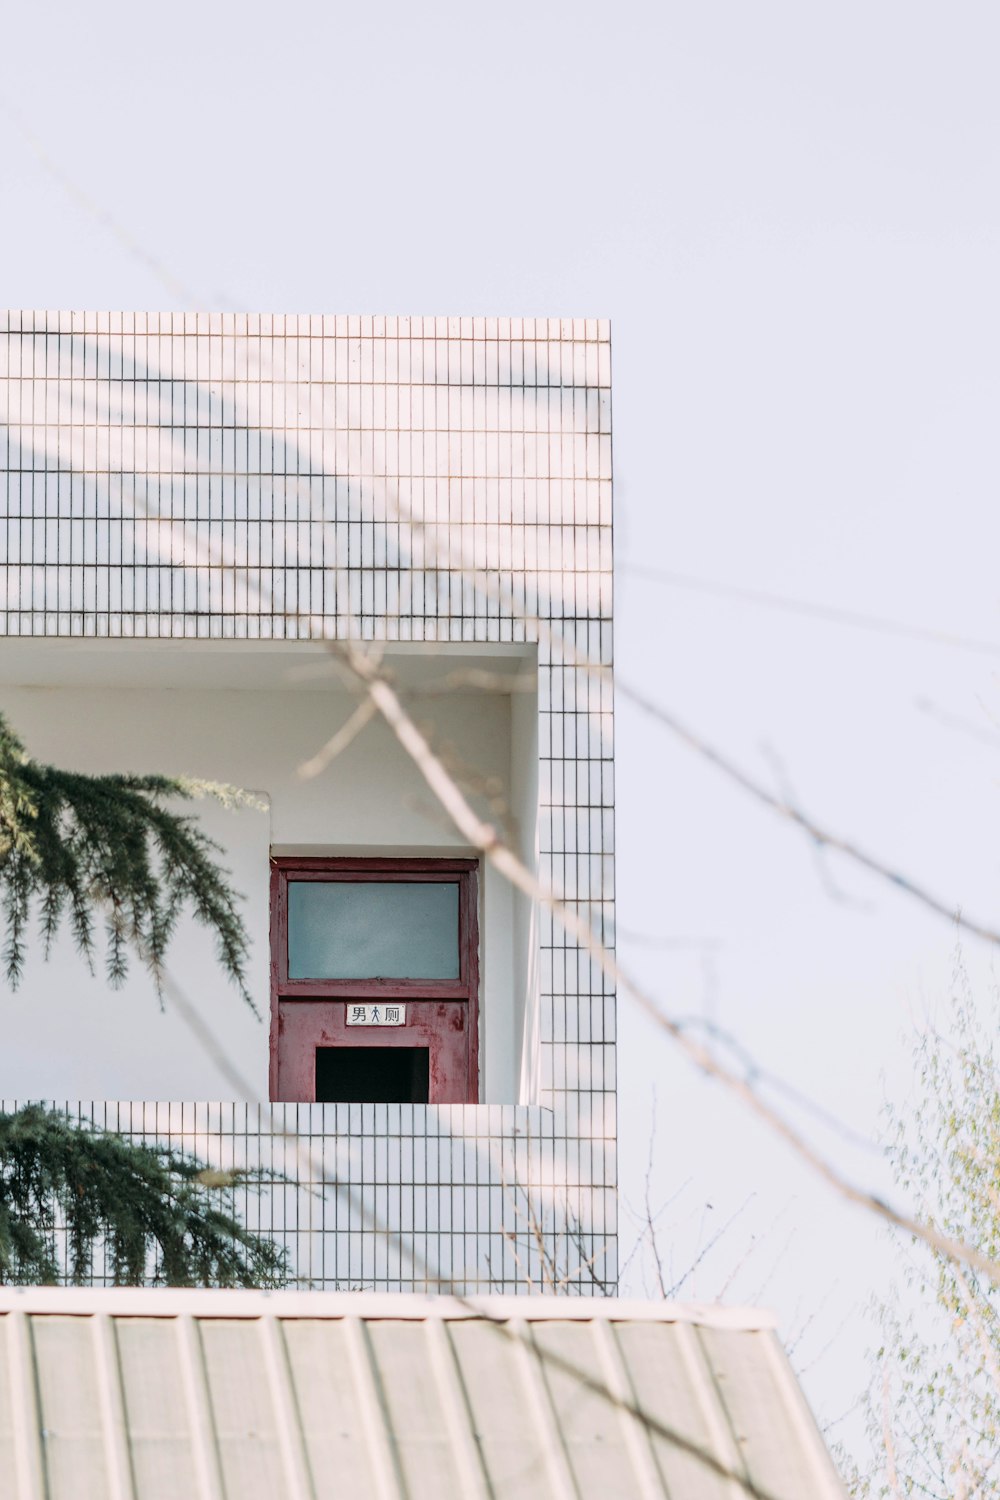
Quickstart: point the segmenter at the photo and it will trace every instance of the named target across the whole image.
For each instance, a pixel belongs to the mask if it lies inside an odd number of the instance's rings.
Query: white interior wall
[[[195,805],[202,827],[222,844],[253,940],[249,984],[261,1018],[257,1020],[218,971],[209,935],[190,921],[179,928],[168,955],[170,972],[200,1011],[247,1083],[246,1097],[266,1099],[268,1048],[268,852],[440,854],[466,853],[407,755],[381,721],[374,721],[322,776],[303,782],[295,771],[346,720],[357,702],[328,676],[324,657],[249,647],[221,649],[212,643],[49,643],[40,651],[30,642],[5,652],[0,665],[0,707],[35,758],[86,771],[158,771],[230,782],[263,794],[269,810],[229,812],[210,802]],[[34,944],[21,985],[13,993],[4,981],[0,1097],[194,1099],[233,1097],[233,1089],[169,1004],[162,1006],[137,962],[122,990],[110,990],[100,973],[91,977],[65,936],[46,963]],[[521,830],[535,826],[535,694],[457,691],[414,698],[413,710],[458,764],[503,784]],[[482,877],[481,1097],[485,1103],[511,1102],[519,1097],[531,920],[508,885],[487,868]],[[428,661],[413,657],[401,666],[402,681],[419,688]],[[460,652],[432,662],[437,678],[464,661]]]

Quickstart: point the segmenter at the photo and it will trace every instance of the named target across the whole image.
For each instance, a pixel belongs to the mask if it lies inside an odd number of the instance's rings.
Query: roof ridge
[[[678,1323],[748,1331],[774,1329],[777,1319],[771,1310],[714,1304],[666,1302],[597,1297],[503,1294],[464,1297],[401,1292],[180,1288],[0,1286],[0,1316],[13,1311],[41,1314],[177,1317],[185,1314],[205,1318],[293,1318],[431,1321],[479,1318],[500,1321],[516,1318],[532,1321],[604,1321]]]

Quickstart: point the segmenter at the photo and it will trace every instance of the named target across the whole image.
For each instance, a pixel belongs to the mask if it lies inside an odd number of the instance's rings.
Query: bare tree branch
[[[648,1432],[692,1457],[720,1478],[730,1481],[754,1500],[782,1500],[774,1491],[758,1484],[745,1473],[735,1469],[683,1433],[649,1413],[631,1395],[611,1389],[610,1385],[551,1349],[532,1341],[526,1346],[541,1364],[564,1375],[615,1409],[635,1419]],[[231,1050],[215,1036],[200,1011],[168,973],[164,975],[164,987],[200,1046],[232,1086],[245,1097],[253,1097],[253,1089],[232,1060]],[[366,1204],[359,1189],[328,1174],[297,1132],[280,1129],[269,1108],[264,1112],[272,1133],[289,1141],[309,1174],[307,1180],[338,1192],[349,1202],[369,1229],[387,1235],[392,1233]],[[490,1325],[502,1337],[513,1344],[525,1343],[523,1334],[502,1311],[493,1311],[457,1290],[450,1279],[433,1270],[402,1236],[395,1237],[413,1267],[438,1289]],[[509,1241],[510,1231],[503,1229],[503,1237]],[[514,1259],[520,1262],[514,1247]]]
[[[366,698],[358,706],[342,726],[316,754],[299,766],[298,774],[301,779],[312,779],[322,773],[340,754],[344,752],[376,715],[378,711],[370,698]]]
[[[686,1034],[624,971],[582,918],[532,873],[501,840],[495,828],[478,817],[404,709],[398,695],[381,673],[376,657],[358,640],[330,640],[328,619],[303,613],[298,616],[348,669],[370,697],[463,837],[521,892],[547,908],[613,984],[618,985],[702,1073],[720,1083],[843,1199],[863,1208],[951,1258],[972,1266],[1000,1284],[1000,1265],[974,1247],[946,1235],[889,1205],[875,1194],[856,1185],[829,1162],[745,1081],[716,1060],[709,1049]],[[623,694],[666,725],[765,805],[799,823],[813,838],[852,855],[876,873],[909,891],[941,914],[953,918],[953,913],[899,876],[785,809],[784,805],[691,734],[670,715],[630,688]],[[175,556],[180,553],[188,566],[213,566],[239,573],[261,601],[274,605],[252,572],[220,548],[200,541],[183,525],[173,529]],[[157,523],[163,519],[136,495],[129,500],[136,512]],[[967,929],[1000,944],[1000,934],[966,923]],[[563,654],[581,661],[573,646],[562,640]],[[607,679],[606,670],[588,665]]]
[[[975,653],[1000,656],[1000,643],[902,622],[888,618],[774,594],[762,590],[704,579],[673,571],[657,569],[620,559],[616,564],[619,571],[654,582],[806,616],[830,623],[841,624],[868,631],[908,638]]]
[[[753,1084],[772,1088],[797,1107],[854,1147],[873,1154],[879,1153],[879,1147],[870,1137],[855,1130],[822,1105],[777,1075],[763,1068],[744,1045],[735,1037],[709,1018],[694,1015],[677,1018],[678,1025],[687,1029],[698,1029],[715,1042],[731,1052],[743,1067],[745,1077]]]
[[[969,933],[991,943],[1000,945],[1000,930],[964,917],[959,907],[946,903],[906,876],[847,841],[827,831],[804,814],[773,795],[720,752],[682,725],[678,718],[615,675],[615,691],[653,717],[763,805],[800,827],[820,847],[840,853]],[[488,575],[466,554],[465,545],[446,530],[442,539],[440,527],[424,521],[390,500],[390,509],[396,519],[414,528],[425,540],[438,566],[444,566],[473,583],[484,595],[512,612],[556,652],[561,660],[599,681],[611,682],[610,669],[580,653],[573,642],[540,616],[525,611],[499,576]],[[931,638],[964,648],[1000,654],[1000,644],[953,637],[941,637],[931,631]],[[878,625],[892,625],[884,621],[869,621]]]
[[[652,1104],[649,1147],[644,1189],[645,1225],[644,1235],[648,1235],[650,1247],[654,1262],[658,1287],[661,1297],[665,1299],[667,1295],[665,1274],[656,1233],[655,1222],[656,1216],[653,1211],[651,1197],[651,1182],[653,1167],[653,1153],[656,1131],[657,1098],[654,1090]]]
[[[616,923],[615,930],[616,940],[633,946],[665,950],[692,950],[702,952],[713,952],[721,950],[725,945],[721,939],[710,937],[689,937],[685,936],[648,934],[623,928]]]
[[[704,739],[688,728],[671,712],[641,692],[617,679],[616,691],[670,731],[682,742],[758,802],[799,828],[818,846],[844,855],[956,926],[992,944],[1000,945],[1000,930],[969,918],[913,880],[866,852],[857,845],[830,832],[790,803],[772,793]]]
[[[68,173],[62,164],[54,160],[23,119],[4,101],[4,112],[12,126],[20,135],[50,178],[97,224],[106,231],[130,255],[157,279],[178,308],[204,307],[205,299],[181,281],[165,263],[136,239],[133,234]],[[224,294],[214,293],[213,303],[221,303],[228,309],[236,307]]]
[[[1000,1265],[976,1249],[896,1209],[875,1194],[856,1185],[826,1159],[742,1078],[717,1060],[708,1048],[695,1040],[628,976],[582,918],[538,879],[500,839],[494,826],[484,823],[467,802],[401,704],[397,694],[356,646],[349,642],[328,642],[367,687],[373,701],[462,835],[515,887],[550,910],[567,934],[576,940],[611,982],[619,986],[673,1040],[692,1064],[707,1076],[723,1085],[844,1199],[866,1209],[953,1259],[969,1264],[1000,1284]],[[776,801],[759,789],[767,801]]]
[[[892,1429],[890,1411],[891,1384],[889,1371],[887,1367],[884,1372],[883,1385],[882,1419],[883,1429],[882,1434],[886,1459],[887,1477],[893,1500],[902,1500],[899,1483],[895,1457],[895,1444]]]
[[[955,732],[961,733],[983,744],[995,752],[1000,747],[1000,734],[992,732],[964,716],[952,713],[942,708],[926,697],[919,697],[913,702],[916,710],[945,727]],[[992,722],[997,722],[990,716]]]
[[[692,1277],[697,1268],[718,1242],[744,1212],[756,1195],[756,1191],[752,1190],[746,1197],[742,1203],[702,1246],[691,1263],[678,1280],[666,1291],[665,1295],[668,1301],[676,1295],[687,1280]]]

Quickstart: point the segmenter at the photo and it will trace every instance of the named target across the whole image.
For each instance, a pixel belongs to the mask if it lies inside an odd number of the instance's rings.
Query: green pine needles
[[[30,1104],[10,1114],[0,1114],[0,1284],[90,1283],[97,1252],[102,1250],[106,1276],[117,1285],[154,1285],[274,1288],[287,1284],[286,1249],[250,1232],[235,1216],[233,1185],[241,1179],[260,1191],[262,1177],[212,1171],[196,1159],[163,1146],[137,1145],[110,1131],[74,1123],[63,1113]]]
[[[258,805],[245,794],[217,784],[156,775],[85,775],[34,762],[0,715],[0,904],[6,929],[1,961],[12,986],[22,977],[30,912],[37,905],[46,958],[63,918],[67,920],[78,948],[93,971],[96,927],[103,923],[107,939],[106,970],[109,983],[120,986],[127,973],[129,947],[140,957],[161,989],[165,953],[181,912],[187,908],[214,933],[220,965],[252,1006],[245,978],[248,942],[235,895],[216,860],[221,848],[198,828],[193,817],[168,811],[167,800],[212,796],[229,805]]]

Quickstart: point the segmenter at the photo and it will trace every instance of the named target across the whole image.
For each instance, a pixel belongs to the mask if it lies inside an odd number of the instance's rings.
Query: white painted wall
[[[27,643],[5,649],[0,665],[0,707],[35,758],[86,771],[130,770],[188,774],[229,782],[266,794],[270,811],[231,813],[207,802],[196,806],[201,825],[223,845],[254,941],[249,980],[261,1019],[255,1018],[217,969],[209,935],[190,921],[177,930],[168,966],[248,1081],[247,1097],[266,1099],[268,1047],[268,853],[448,854],[469,852],[454,835],[409,758],[381,722],[373,722],[323,776],[303,782],[295,771],[349,716],[356,701],[330,676],[325,655],[252,643]],[[188,1099],[232,1097],[233,1091],[169,1005],[162,1007],[137,963],[121,991],[90,975],[66,938],[45,964],[36,948],[16,992],[3,983],[0,1097]],[[505,693],[460,691],[414,698],[414,712],[458,765],[503,784],[521,830],[535,828],[535,694],[515,695],[516,747],[512,757],[512,700]],[[508,886],[487,869],[482,877],[481,1034],[484,1103],[512,1102],[519,1094],[531,923]],[[411,653],[399,659],[402,681],[416,684],[466,665],[471,658],[450,651],[446,656]],[[482,668],[484,648],[478,647],[474,665]]]

